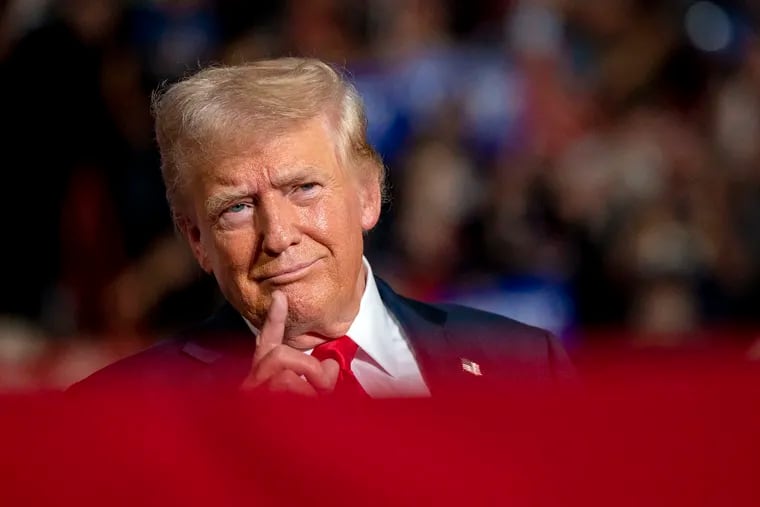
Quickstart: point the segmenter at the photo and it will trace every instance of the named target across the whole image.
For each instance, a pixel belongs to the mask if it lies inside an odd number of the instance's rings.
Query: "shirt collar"
[[[398,363],[392,352],[391,341],[394,334],[394,323],[380,296],[371,267],[367,259],[363,255],[362,260],[366,273],[365,288],[361,299],[358,313],[346,334],[374,361],[391,376],[398,376]],[[260,331],[243,316],[244,321],[256,337]]]
[[[363,256],[363,264],[366,270],[366,279],[364,292],[360,304],[359,312],[346,333],[365,353],[390,375],[394,377],[398,375],[398,363],[393,353],[392,341],[395,327],[392,319],[382,300],[378,291],[371,267],[367,259]]]

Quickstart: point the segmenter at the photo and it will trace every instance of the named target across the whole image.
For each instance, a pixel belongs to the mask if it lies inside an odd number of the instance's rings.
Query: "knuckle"
[[[285,360],[288,356],[287,351],[284,345],[278,345],[274,347],[268,354],[272,361],[281,362]]]

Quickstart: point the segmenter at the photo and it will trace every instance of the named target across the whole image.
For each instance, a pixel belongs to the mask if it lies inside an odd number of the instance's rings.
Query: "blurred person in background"
[[[57,331],[65,332],[81,317],[85,328],[99,327],[96,317],[91,310],[93,289],[112,274],[118,261],[114,246],[113,208],[109,199],[103,197],[105,182],[102,160],[107,154],[113,132],[99,84],[106,49],[112,42],[120,11],[113,2],[88,2],[84,0],[70,0],[56,5],[55,15],[47,22],[21,37],[10,51],[5,65],[4,96],[13,100],[7,100],[4,117],[9,132],[7,158],[16,168],[9,172],[9,188],[37,188],[37,198],[44,206],[27,207],[23,220],[6,220],[6,230],[19,247],[4,250],[4,278],[10,281],[14,291],[3,291],[3,310],[44,321]],[[18,196],[3,199],[3,217],[16,216],[22,203]],[[70,303],[61,313],[68,316],[54,315],[57,304],[64,300]],[[100,241],[98,257],[90,250],[96,235]],[[78,262],[89,265],[86,273],[79,269]],[[60,228],[67,228],[71,226],[64,238]],[[45,256],[45,262],[39,262],[39,256]],[[75,208],[66,205],[73,200]],[[45,149],[39,147],[44,139]]]
[[[92,370],[152,341],[154,333],[172,321],[172,291],[192,286],[198,278],[192,257],[173,235],[151,131],[148,90],[153,84],[132,36],[135,16],[122,2],[78,0],[38,3],[36,12],[27,4],[9,2],[3,40],[2,85],[6,99],[6,163],[13,167],[8,182],[11,188],[35,188],[39,206],[27,206],[18,192],[3,200],[3,227],[17,246],[3,250],[3,292],[0,298],[0,312],[16,323],[8,328],[8,335],[31,326],[42,339],[37,363],[49,365],[37,379],[43,385],[66,385]],[[182,311],[193,310],[192,301],[182,301]],[[206,300],[195,291],[193,301],[201,305]]]
[[[326,63],[311,59],[283,58],[236,66],[205,69],[165,89],[154,102],[157,136],[162,155],[162,171],[176,222],[200,266],[215,278],[228,303],[200,327],[108,367],[75,386],[76,391],[122,383],[126,386],[194,386],[218,383],[227,387],[262,388],[310,395],[337,390],[376,397],[429,395],[449,383],[466,385],[474,379],[552,382],[570,377],[570,367],[560,346],[548,333],[493,314],[459,306],[426,304],[400,296],[374,274],[363,252],[363,236],[379,221],[385,169],[366,139],[366,120],[360,98],[352,85]]]

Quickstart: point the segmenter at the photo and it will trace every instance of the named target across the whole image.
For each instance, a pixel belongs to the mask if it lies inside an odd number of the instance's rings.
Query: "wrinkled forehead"
[[[253,131],[241,132],[209,142],[197,156],[188,157],[182,193],[190,197],[192,189],[216,181],[227,180],[233,172],[239,176],[241,170],[246,172],[256,168],[278,173],[311,167],[340,171],[353,174],[353,171],[346,171],[346,165],[342,163],[333,131],[324,119],[319,117],[278,129],[268,129],[262,132]]]
[[[308,131],[312,129],[323,129],[325,143],[324,150],[334,150],[338,154],[338,143],[330,121],[324,114],[316,117],[304,120],[275,122],[264,125],[258,125],[253,122],[248,124],[226,129],[220,129],[209,133],[203,138],[194,140],[185,152],[185,182],[190,181],[199,174],[213,169],[227,160],[235,158],[248,158],[257,156],[275,148],[282,149],[280,142],[283,138],[297,139],[299,135],[306,136]]]

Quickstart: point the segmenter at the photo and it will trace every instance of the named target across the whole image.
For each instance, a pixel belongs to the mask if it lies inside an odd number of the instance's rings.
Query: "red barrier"
[[[631,363],[620,368],[598,368],[584,387],[558,390],[487,386],[481,392],[455,393],[434,399],[370,401],[307,400],[282,397],[227,395],[205,392],[115,392],[77,397],[50,394],[0,399],[2,445],[0,505],[110,505],[351,505],[564,505],[760,505],[760,372],[750,363],[691,360]]]

